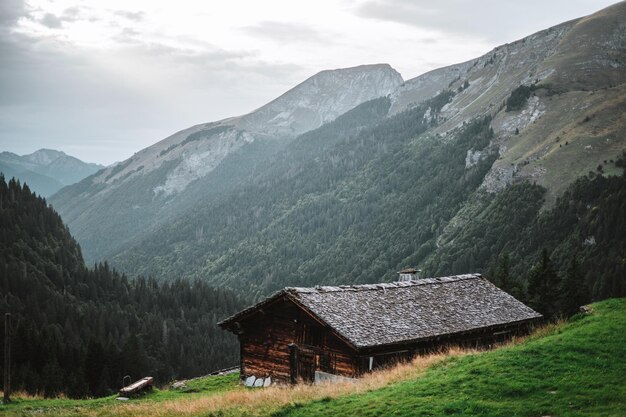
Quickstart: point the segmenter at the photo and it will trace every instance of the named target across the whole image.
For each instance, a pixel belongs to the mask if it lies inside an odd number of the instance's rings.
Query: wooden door
[[[290,358],[290,375],[291,383],[295,384],[300,380],[307,382],[314,382],[315,378],[316,362],[316,353],[310,349],[302,348],[295,344],[289,344]]]
[[[299,378],[306,382],[314,382],[315,378],[316,362],[316,356],[315,352],[309,349],[300,348],[299,356],[298,371]]]

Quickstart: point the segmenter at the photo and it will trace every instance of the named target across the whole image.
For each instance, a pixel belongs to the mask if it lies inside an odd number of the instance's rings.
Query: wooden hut
[[[336,286],[321,286],[310,288],[287,288],[219,323],[221,327],[238,335],[240,343],[240,374],[242,379],[257,380],[257,385],[267,385],[268,381],[279,382],[315,381],[336,376],[355,377],[383,365],[452,344],[485,346],[527,331],[542,316],[477,274],[462,275],[379,284]]]

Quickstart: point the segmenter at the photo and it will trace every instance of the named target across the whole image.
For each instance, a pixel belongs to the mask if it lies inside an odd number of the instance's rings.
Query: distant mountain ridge
[[[27,183],[32,190],[44,197],[49,197],[64,186],[74,184],[105,167],[98,164],[84,162],[63,152],[49,149],[41,149],[29,154],[21,156],[10,152],[0,152],[0,170],[8,178],[15,177],[23,183]]]

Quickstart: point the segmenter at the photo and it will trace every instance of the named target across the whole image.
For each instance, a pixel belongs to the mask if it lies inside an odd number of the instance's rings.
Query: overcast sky
[[[432,69],[474,58],[494,47],[570,19],[586,15],[616,2],[599,0],[316,0],[210,1],[188,0],[0,0],[0,150],[24,154],[43,147],[61,150],[84,160],[106,164],[124,159],[176,131],[198,123],[246,113],[266,103],[318,71],[371,63],[390,63],[406,80]]]

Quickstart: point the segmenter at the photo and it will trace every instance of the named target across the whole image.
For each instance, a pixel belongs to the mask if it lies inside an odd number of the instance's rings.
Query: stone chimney
[[[412,281],[417,280],[421,277],[419,275],[421,271],[414,268],[406,268],[398,272],[399,277],[397,282]]]

